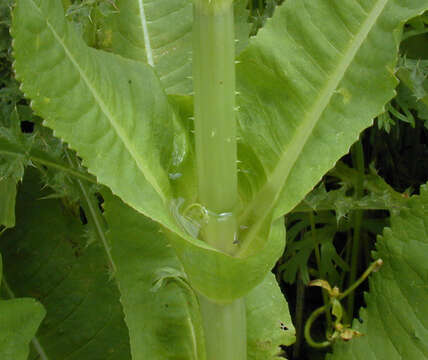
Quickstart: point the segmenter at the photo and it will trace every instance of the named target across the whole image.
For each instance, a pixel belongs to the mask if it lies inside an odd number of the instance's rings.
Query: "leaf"
[[[292,242],[287,248],[285,254],[285,263],[281,265],[281,269],[284,269],[283,278],[285,282],[294,283],[296,279],[298,271],[300,270],[303,278],[303,282],[306,283],[309,281],[308,262],[316,244],[311,230],[306,232],[301,240]],[[336,231],[336,227],[327,225],[322,228],[316,229],[316,235],[318,243],[325,249],[327,244],[332,242]],[[332,257],[328,257],[325,261],[332,261]],[[325,274],[320,274],[319,277],[323,276]],[[340,262],[339,265],[344,266]]]
[[[192,0],[157,0],[156,2],[144,0],[121,0],[117,1],[118,12],[111,15],[111,50],[116,53],[128,58],[145,62],[155,68],[163,87],[168,94],[190,94],[192,90],[192,31],[193,19]],[[235,17],[237,44],[237,53],[241,52],[247,44],[250,30],[250,25],[247,20],[246,0],[236,0],[235,5]]]
[[[363,358],[368,360],[385,359],[397,360],[402,359],[428,359],[428,308],[426,300],[428,292],[428,268],[426,259],[428,255],[428,185],[423,185],[419,196],[414,196],[408,201],[409,209],[403,210],[398,214],[393,214],[391,220],[391,228],[386,228],[382,236],[378,238],[376,257],[383,259],[384,263],[380,271],[370,276],[369,286],[370,290],[366,297],[367,308],[361,310],[360,315],[362,323],[355,319],[352,327],[365,335],[348,343],[338,342],[333,349],[333,354],[329,355],[328,359],[359,359]]]
[[[2,360],[27,360],[29,349],[29,344],[42,320],[45,315],[45,311],[42,305],[34,300],[35,299],[22,299],[0,300],[0,356]],[[2,260],[0,256],[0,284],[2,279]]]
[[[372,124],[373,118],[382,112],[384,106],[394,95],[394,89],[397,83],[393,73],[396,64],[400,30],[405,20],[415,16],[428,8],[427,2],[423,0],[407,0],[398,2],[391,0],[288,0],[277,8],[274,15],[250,42],[245,51],[240,55],[237,70],[239,112],[240,140],[238,152],[240,163],[239,183],[245,211],[241,218],[242,224],[255,224],[245,237],[250,244],[265,220],[274,211],[273,219],[289,212],[315,185],[319,180],[351,146],[362,130]]]
[[[27,97],[31,97],[33,109],[45,119],[44,123],[55,130],[54,134],[70,144],[70,148],[76,148],[88,170],[96,175],[101,183],[109,185],[112,190],[144,213],[164,224],[171,222],[167,209],[172,193],[167,174],[177,167],[186,150],[174,142],[174,136],[179,139],[182,132],[175,114],[152,69],[146,65],[87,47],[77,34],[74,26],[64,21],[64,14],[60,0],[19,0],[14,11],[12,31],[14,37],[15,67],[18,79],[23,80],[22,88]]]
[[[106,185],[127,204],[169,229],[169,238],[185,269],[193,288],[214,300],[225,302],[244,296],[249,290],[261,282],[283,250],[285,238],[283,225],[281,221],[271,228],[267,224],[264,233],[265,246],[248,252],[238,259],[217,251],[198,239],[191,237],[179,224],[180,214],[178,210],[173,218],[175,186],[170,184],[169,174],[181,173],[181,165],[185,168],[187,177],[194,181],[191,154],[186,133],[176,114],[176,104],[171,105],[152,69],[144,64],[87,47],[77,35],[73,26],[65,22],[61,3],[54,0],[20,0],[14,11],[13,29],[16,72],[24,91],[32,100],[33,109],[44,118],[47,125],[55,130],[55,134],[68,143],[72,149],[76,149],[88,171],[96,175],[99,182]]]
[[[130,333],[132,356],[133,360],[146,359],[204,359],[203,332],[199,317],[199,306],[183,272],[177,257],[169,246],[164,235],[159,226],[127,206],[110,194],[104,191],[105,205],[105,217],[110,228],[108,235],[112,249],[112,255],[117,268],[117,275],[125,317]],[[294,329],[286,302],[272,274],[270,274],[246,296],[248,347],[249,359],[274,359],[280,352],[279,345],[290,345],[294,340]]]
[[[155,67],[166,93],[190,93],[192,86],[191,74],[192,70],[191,54],[192,44],[192,26],[193,20],[191,0],[160,0],[156,1],[136,0],[121,0],[117,2],[118,14],[113,14],[112,51],[128,58],[145,62],[151,66]]]
[[[29,360],[42,359],[41,351],[50,359],[130,360],[129,339],[127,328],[123,320],[123,314],[119,300],[119,293],[113,281],[109,280],[107,261],[98,243],[86,244],[86,234],[87,226],[83,226],[57,199],[40,200],[40,197],[50,194],[46,189],[41,193],[38,185],[39,179],[35,174],[35,170],[28,169],[18,196],[17,205],[17,225],[15,229],[7,230],[2,236],[0,246],[4,259],[4,270],[10,287],[17,296],[31,296],[37,298],[47,310],[47,314],[37,334],[39,347],[32,349]]]
[[[289,312],[288,305],[283,295],[280,290],[273,274],[269,273],[264,280],[247,295],[245,299],[247,319],[247,328],[248,360],[263,360],[284,359],[280,356],[281,350],[280,345],[290,346],[295,340],[295,330]]]
[[[193,292],[186,281],[182,268],[177,258],[160,229],[159,225],[130,208],[117,198],[104,191],[103,195],[105,199],[105,217],[108,223],[109,231],[107,235],[111,245],[111,253],[117,269],[116,276],[121,294],[121,299],[130,336],[132,359],[137,360],[151,359],[156,360],[182,359],[191,360],[200,360],[205,359],[205,350],[203,344],[203,331],[199,316],[199,306]]]

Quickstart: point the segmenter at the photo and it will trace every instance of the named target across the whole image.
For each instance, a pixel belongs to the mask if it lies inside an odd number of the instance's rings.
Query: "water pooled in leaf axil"
[[[234,226],[236,220],[232,212],[227,212],[217,213],[210,211],[205,207],[199,203],[195,202],[190,203],[183,198],[177,198],[172,201],[171,210],[176,220],[187,233],[193,237],[204,241],[204,232],[207,228],[216,224],[227,226],[229,222]],[[234,245],[239,244],[237,231],[232,240]]]
[[[185,198],[177,198],[172,200],[171,210],[174,216],[177,221],[188,234],[195,238],[201,238],[201,231],[202,229],[208,221],[208,211],[205,207],[198,203],[186,204]]]

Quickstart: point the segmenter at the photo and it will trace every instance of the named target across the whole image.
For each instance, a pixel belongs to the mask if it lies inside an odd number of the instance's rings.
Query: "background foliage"
[[[293,336],[286,331],[292,328],[284,298],[284,314],[277,314],[276,336],[266,335],[266,341],[283,345],[283,356],[301,360],[324,358],[326,352],[334,352],[330,359],[340,359],[370,348],[372,359],[382,359],[386,353],[378,354],[376,349],[385,349],[392,360],[400,357],[385,345],[401,339],[399,345],[409,359],[428,359],[427,308],[413,303],[426,296],[426,240],[427,215],[424,207],[428,202],[426,190],[419,190],[428,179],[428,79],[428,16],[424,14],[408,23],[405,28],[396,75],[400,81],[395,97],[349,152],[285,219],[287,230],[287,248],[273,271],[290,305],[298,339],[292,347]],[[13,297],[31,297],[43,304],[47,314],[32,342],[29,359],[43,359],[45,352],[55,359],[131,359],[129,340],[138,329],[127,329],[123,320],[130,308],[121,308],[117,284],[110,278],[115,272],[114,260],[107,255],[106,223],[101,214],[104,200],[115,201],[105,190],[100,188],[81,165],[78,158],[42,124],[42,119],[34,115],[13,74],[11,40],[9,33],[11,0],[4,0],[0,5],[0,222],[1,228],[0,249],[3,259],[2,299],[1,308]],[[308,286],[311,279],[322,278],[344,290],[367,268],[373,257],[383,257],[386,266],[344,302],[345,321],[349,323],[356,317],[352,325],[367,336],[320,351],[309,347],[303,339],[303,325],[309,314],[326,300],[326,294]],[[119,10],[113,0],[63,0],[68,19],[74,24],[89,46],[119,53],[117,38],[121,28],[111,24],[110,16]],[[157,335],[165,342],[177,341],[183,345],[179,352],[189,360],[193,351],[177,338],[192,331],[185,322],[187,308],[180,304],[189,300],[177,260],[165,251],[164,257],[166,273],[152,275],[145,285],[150,291],[153,281],[158,281],[159,290],[174,300],[166,305],[182,309],[183,313],[158,309],[160,315],[168,319]],[[263,1],[253,0],[247,5],[248,19],[254,36],[282,1],[271,0]],[[328,314],[316,323],[313,332],[315,338],[323,339],[335,318]],[[26,336],[31,339],[43,311],[33,302],[22,306],[36,307],[30,310],[35,322]],[[168,77],[167,89],[189,93],[189,82],[179,83]],[[383,302],[388,289],[392,298],[402,297],[398,308],[391,309]],[[177,61],[185,64],[179,71],[190,71],[186,53],[179,53]],[[240,35],[248,32],[247,17],[241,16]],[[390,338],[377,330],[382,321],[387,333],[394,330]],[[131,308],[136,301],[149,301],[123,296]],[[106,201],[107,222],[114,233],[114,216],[110,220]],[[114,258],[121,259],[120,249],[112,248]],[[139,54],[137,45],[133,53],[124,55],[134,59]],[[160,60],[158,67],[160,73],[169,66]],[[156,236],[158,229],[148,226],[147,233]],[[122,283],[120,271],[118,275],[119,288],[134,285]],[[132,215],[124,216],[129,209],[123,207],[124,218],[132,223]],[[406,282],[412,286],[404,289],[393,287]],[[133,358],[148,356],[143,351]],[[130,237],[129,247],[137,246]],[[263,286],[257,299],[263,299]],[[172,320],[167,314],[179,314]],[[401,269],[414,263],[406,272]],[[251,346],[260,346],[256,339]],[[91,315],[96,307],[98,316]],[[245,34],[241,42],[245,47]]]

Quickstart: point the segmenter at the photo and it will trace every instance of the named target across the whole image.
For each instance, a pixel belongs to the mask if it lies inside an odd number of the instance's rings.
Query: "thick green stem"
[[[237,300],[229,304],[217,304],[202,296],[199,296],[199,300],[205,337],[205,344],[207,356],[207,360],[245,360],[247,356],[246,331],[246,319],[245,304],[243,299]]]
[[[217,249],[232,255],[238,250],[236,211],[238,198],[237,185],[237,158],[235,104],[235,50],[233,8],[232,0],[194,0],[193,58],[195,136],[198,182],[198,192],[199,202],[207,209],[208,219],[202,230],[202,239]],[[246,321],[244,300],[240,299],[230,304],[217,304],[200,295],[200,301],[208,360],[246,360]]]
[[[235,236],[236,230],[236,219],[235,212],[237,201],[237,158],[236,135],[235,106],[235,64],[233,9],[232,2],[220,1],[197,0],[194,5],[193,54],[193,67],[196,153],[198,174],[198,181],[199,201],[208,209],[209,219],[203,233],[204,240],[217,249],[230,253],[234,252],[237,247]]]

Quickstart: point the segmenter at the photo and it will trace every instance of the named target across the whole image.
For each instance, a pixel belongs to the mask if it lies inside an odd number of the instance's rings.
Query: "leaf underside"
[[[163,87],[168,94],[190,94],[193,88],[192,81],[192,31],[193,17],[192,0],[159,0],[155,1],[139,0],[119,0],[116,4],[118,11],[110,16],[109,22],[111,34],[111,51],[122,56],[147,63],[154,67],[161,81]],[[236,0],[234,4],[235,8],[235,30],[237,41],[237,53],[241,52],[247,44],[251,25],[247,22],[248,14],[246,7],[246,0]]]
[[[334,360],[346,359],[353,360],[361,359],[374,360],[428,359],[428,305],[426,300],[428,296],[428,266],[426,260],[428,256],[428,185],[421,187],[421,195],[412,197],[409,201],[409,209],[392,215],[390,228],[386,228],[382,236],[378,237],[376,257],[383,259],[384,263],[379,272],[370,277],[370,291],[365,296],[367,307],[361,310],[360,315],[362,322],[354,320],[353,327],[365,335],[352,340],[348,343],[339,343],[334,346],[333,353],[327,359]]]

